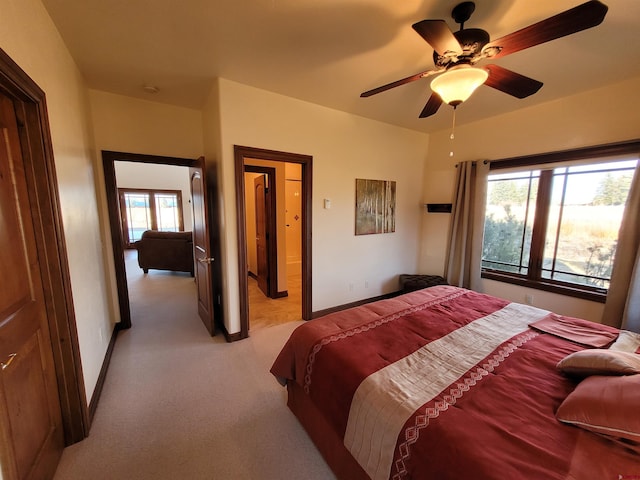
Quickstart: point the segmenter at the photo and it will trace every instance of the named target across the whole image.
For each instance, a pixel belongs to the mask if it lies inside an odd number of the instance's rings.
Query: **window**
[[[561,163],[554,155],[554,164],[521,165],[506,172],[497,169],[489,177],[488,184],[482,259],[483,277],[525,285],[596,300],[604,300],[608,289],[616,249],[618,233],[635,168],[638,164],[637,155],[627,155],[626,157],[599,161],[593,158]]]
[[[140,239],[143,232],[147,230],[172,231],[182,231],[184,228],[183,224],[181,191],[165,190],[125,189],[118,189],[119,193],[122,218],[123,237],[127,246],[131,246],[136,241]]]

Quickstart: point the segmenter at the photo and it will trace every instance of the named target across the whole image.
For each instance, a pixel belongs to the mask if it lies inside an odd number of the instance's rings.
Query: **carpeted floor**
[[[290,333],[300,322],[289,322],[252,331],[250,338],[229,344],[220,336],[210,338],[197,315],[194,280],[187,274],[153,271],[145,276],[135,267],[128,276],[133,327],[119,334],[89,438],[65,449],[55,480],[144,479],[302,479],[315,480],[335,478],[292,413],[286,408],[286,393],[268,371],[274,358]]]

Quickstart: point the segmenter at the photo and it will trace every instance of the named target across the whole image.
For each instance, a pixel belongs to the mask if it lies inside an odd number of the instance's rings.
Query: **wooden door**
[[[3,480],[42,478],[52,478],[64,446],[59,399],[40,268],[29,201],[13,103],[0,93],[0,262],[2,281],[0,292],[0,461]]]
[[[208,226],[208,211],[204,157],[200,157],[198,167],[190,167],[191,190],[193,214],[194,271],[197,288],[198,313],[205,326],[211,335],[215,335],[215,327],[213,303],[213,289],[211,264],[214,260],[210,254],[211,247]]]
[[[267,203],[266,198],[267,192],[266,175],[262,175],[254,179],[255,210],[256,232],[256,255],[257,271],[256,273],[258,286],[265,296],[270,296],[269,281],[269,268],[267,216]]]

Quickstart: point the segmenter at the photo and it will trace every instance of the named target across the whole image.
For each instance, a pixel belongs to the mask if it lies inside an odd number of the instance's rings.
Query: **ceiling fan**
[[[475,89],[483,84],[518,98],[525,98],[537,92],[544,85],[538,81],[494,64],[487,65],[482,68],[474,66],[480,61],[486,59],[495,59],[559,38],[599,25],[607,13],[608,7],[597,0],[592,0],[493,41],[485,30],[473,28],[465,29],[464,24],[475,10],[475,3],[469,1],[458,4],[452,11],[452,19],[460,25],[460,30],[453,33],[444,20],[423,20],[414,24],[413,29],[433,48],[434,68],[364,92],[360,97],[368,97],[405,84],[427,77],[437,75],[431,82],[432,94],[419,116],[424,118],[435,114],[443,102],[455,107],[469,98]]]

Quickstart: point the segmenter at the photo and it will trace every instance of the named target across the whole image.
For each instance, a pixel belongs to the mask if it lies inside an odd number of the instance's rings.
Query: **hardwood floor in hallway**
[[[288,265],[287,278],[287,286],[288,296],[276,299],[266,297],[258,287],[257,282],[254,278],[249,277],[248,282],[249,306],[249,331],[302,319],[302,278],[299,264]]]

